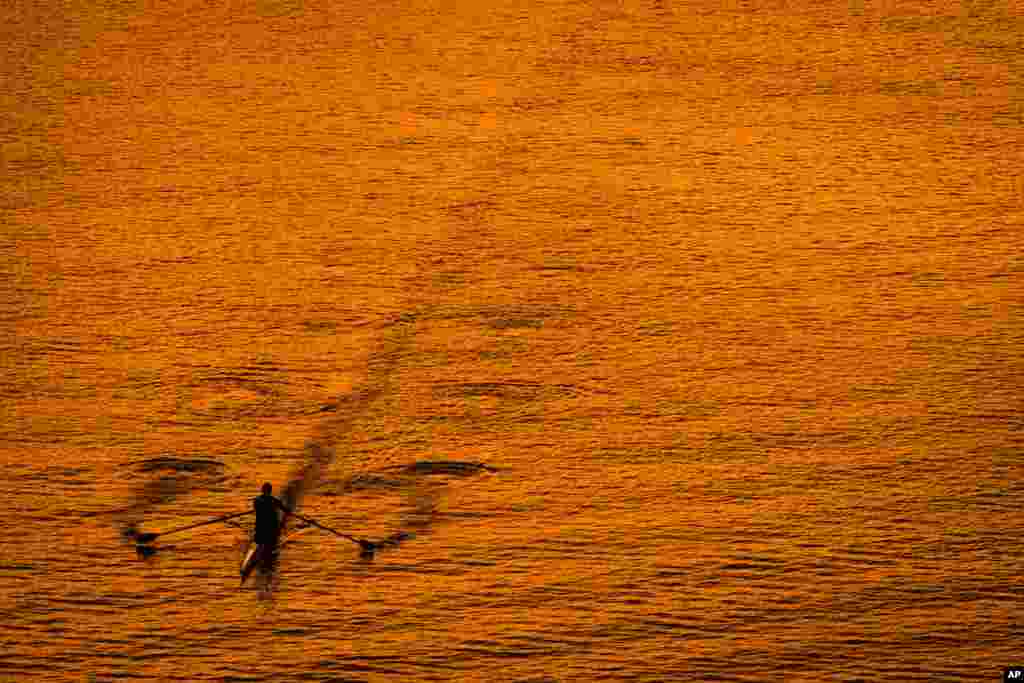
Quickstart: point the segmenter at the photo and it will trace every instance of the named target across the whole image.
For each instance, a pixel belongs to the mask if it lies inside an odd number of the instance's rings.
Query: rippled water
[[[1024,16],[1014,3],[773,3],[653,2],[339,3],[265,0],[239,5],[112,2],[48,4],[24,1],[4,10],[0,272],[0,447],[9,512],[0,533],[1,680],[186,680],[198,681],[997,680],[1004,666],[1024,662],[1022,619],[1022,269]],[[306,483],[300,511],[333,528],[384,544],[371,560],[345,539],[305,530],[283,549],[276,575],[237,586],[246,527],[208,526],[160,539],[153,557],[139,557],[123,530],[161,531],[248,508],[262,481]]]

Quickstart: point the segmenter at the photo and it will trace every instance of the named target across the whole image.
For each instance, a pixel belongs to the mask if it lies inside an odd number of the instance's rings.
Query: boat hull
[[[262,573],[269,574],[273,571],[279,551],[283,543],[297,532],[293,531],[283,537],[279,536],[273,543],[261,543],[251,542],[243,558],[240,568],[241,583],[243,584],[256,568],[260,568]],[[290,514],[285,512],[279,524],[279,534],[283,534],[290,519]]]
[[[241,581],[243,584],[257,567],[262,567],[265,571],[272,568],[277,548],[277,544],[267,543],[251,543],[241,563],[240,572]]]

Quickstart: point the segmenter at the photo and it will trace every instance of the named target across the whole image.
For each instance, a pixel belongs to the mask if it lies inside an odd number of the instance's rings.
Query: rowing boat
[[[251,540],[248,548],[243,558],[240,568],[241,583],[244,584],[248,577],[259,566],[262,573],[269,574],[273,571],[279,551],[288,540],[304,528],[293,530],[286,534],[286,527],[292,515],[285,511],[279,523],[277,539],[269,543],[256,543],[255,539]]]
[[[251,573],[259,566],[264,573],[270,573],[274,568],[278,553],[286,544],[299,535],[312,530],[310,526],[303,526],[292,530],[288,533],[275,544],[259,544],[251,542],[243,558],[240,568],[241,580],[243,584]]]
[[[244,584],[251,573],[259,566],[262,574],[270,574],[273,570],[276,558],[280,545],[281,534],[285,531],[285,526],[290,515],[285,513],[279,523],[278,530],[278,536],[272,542],[264,543],[258,543],[252,539],[242,561],[240,568],[241,583]]]
[[[272,568],[274,557],[276,553],[276,543],[269,543],[263,544],[251,542],[247,551],[243,558],[240,569],[241,582],[244,583],[251,573],[255,570],[257,566],[261,566],[266,570]]]
[[[287,543],[300,534],[315,529],[320,529],[358,544],[361,549],[361,557],[371,557],[378,544],[352,536],[323,525],[318,522],[287,509],[278,524],[279,536],[270,543],[258,543],[252,538],[243,556],[240,568],[240,575],[242,585],[257,568],[261,569],[261,574],[270,575],[274,570],[279,553]],[[253,514],[255,509],[243,512],[234,513],[162,532],[142,533],[132,526],[125,530],[125,535],[135,541],[137,553],[142,557],[150,557],[157,552],[157,548],[149,544],[160,537],[216,523],[226,523],[237,526],[232,520],[238,517]],[[285,529],[293,516],[303,523],[294,529]]]

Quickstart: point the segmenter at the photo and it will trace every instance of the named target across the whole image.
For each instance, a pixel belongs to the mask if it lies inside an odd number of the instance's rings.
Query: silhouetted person
[[[253,500],[253,506],[255,513],[255,526],[254,539],[256,543],[276,545],[280,530],[280,519],[277,511],[292,512],[280,500],[272,495],[272,487],[270,483],[264,483],[262,487],[262,494]]]

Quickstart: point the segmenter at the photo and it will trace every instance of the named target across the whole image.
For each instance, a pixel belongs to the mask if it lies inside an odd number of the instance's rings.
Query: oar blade
[[[134,541],[137,544],[148,544],[155,540],[160,535],[157,533],[142,533],[133,524],[126,527],[123,531],[123,536],[128,540]]]
[[[140,544],[135,546],[135,550],[138,556],[142,559],[147,559],[153,556],[158,552],[158,548],[155,546]]]

